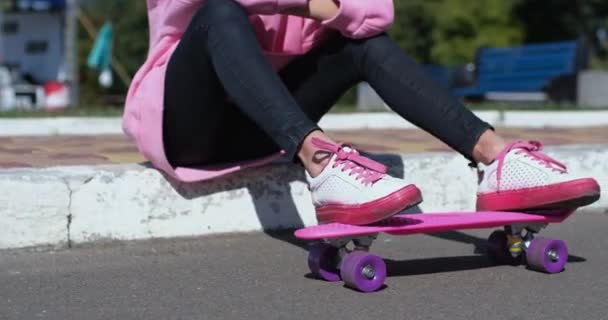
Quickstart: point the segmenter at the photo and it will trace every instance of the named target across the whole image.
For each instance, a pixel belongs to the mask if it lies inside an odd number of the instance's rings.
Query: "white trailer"
[[[1,25],[2,58],[1,62],[4,67],[8,67],[11,71],[9,89],[4,82],[4,89],[0,89],[0,97],[4,100],[0,104],[0,108],[5,109],[18,108],[33,109],[49,107],[49,92],[45,92],[44,86],[48,84],[56,84],[65,80],[65,14],[61,11],[14,11],[4,12]],[[66,94],[62,92],[59,105],[61,106],[69,104],[69,98],[62,98]],[[4,72],[0,69],[0,80],[4,80],[2,76]],[[57,105],[55,97],[53,104]]]

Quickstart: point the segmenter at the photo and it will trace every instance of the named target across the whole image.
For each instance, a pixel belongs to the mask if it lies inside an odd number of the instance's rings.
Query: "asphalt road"
[[[544,235],[565,240],[570,248],[570,261],[564,273],[549,275],[528,270],[524,267],[492,266],[486,257],[480,254],[490,230],[448,234],[398,237],[382,236],[373,249],[386,258],[389,274],[386,288],[374,294],[360,294],[337,284],[311,279],[308,274],[304,244],[263,234],[237,235],[191,239],[122,243],[50,252],[0,252],[0,319],[301,319],[571,319],[608,319],[608,239],[607,235],[608,215],[601,213],[579,213],[563,224],[555,225],[544,231]]]

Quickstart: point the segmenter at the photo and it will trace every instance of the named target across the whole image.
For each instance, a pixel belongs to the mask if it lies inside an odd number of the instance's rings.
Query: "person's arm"
[[[394,9],[393,0],[235,0],[245,8],[252,14],[276,14],[280,13],[285,14],[297,15],[314,19],[321,21],[323,25],[340,31],[344,36],[352,38],[363,38],[370,37],[388,30],[393,23],[394,15]]]

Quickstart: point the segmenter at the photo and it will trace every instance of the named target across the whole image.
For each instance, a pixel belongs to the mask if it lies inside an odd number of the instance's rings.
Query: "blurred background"
[[[463,99],[473,109],[491,108],[536,109],[585,109],[608,108],[608,0],[489,0],[479,1],[457,0],[395,0],[396,20],[391,32],[393,38],[441,84]],[[120,115],[129,81],[145,58],[148,42],[145,0],[0,0],[1,11],[0,18],[0,104],[1,116],[26,116],[44,113],[79,115]],[[347,112],[385,110],[384,104],[365,83],[345,95],[333,112]]]

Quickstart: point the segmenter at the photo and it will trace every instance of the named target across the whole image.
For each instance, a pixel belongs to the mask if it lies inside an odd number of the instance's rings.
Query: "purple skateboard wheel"
[[[308,258],[308,265],[312,274],[321,279],[331,282],[341,281],[339,271],[336,266],[336,260],[338,253],[338,249],[327,244],[320,244],[311,248]]]
[[[528,265],[531,269],[552,274],[562,272],[568,259],[568,250],[564,241],[544,238],[536,238],[531,242],[526,254],[527,262]]]
[[[512,265],[518,265],[520,262],[520,256],[514,258],[509,251],[508,244],[507,234],[502,230],[497,230],[492,233],[488,239],[487,248],[487,253],[490,258],[493,262],[497,264]]]
[[[347,286],[365,293],[377,291],[383,286],[387,273],[385,263],[381,257],[364,252],[358,251],[354,251],[345,257],[342,262],[341,269],[341,276]]]

